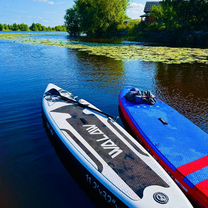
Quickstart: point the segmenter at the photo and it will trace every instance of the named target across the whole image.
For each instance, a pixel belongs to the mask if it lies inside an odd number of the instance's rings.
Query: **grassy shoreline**
[[[67,48],[85,52],[91,55],[103,56],[117,60],[128,61],[135,60],[139,60],[147,62],[152,62],[170,64],[190,64],[195,63],[204,64],[208,64],[208,49],[188,48],[159,47],[141,46],[131,45],[133,46],[117,45],[112,45],[92,44],[92,45],[77,41],[61,41],[43,40],[33,39],[32,36],[34,35],[22,34],[0,34],[0,40],[12,40],[24,44],[40,45],[58,47]]]

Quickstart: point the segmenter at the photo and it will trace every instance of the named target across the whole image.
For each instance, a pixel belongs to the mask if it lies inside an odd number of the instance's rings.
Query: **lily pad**
[[[62,41],[42,40],[34,39],[33,36],[28,35],[6,34],[0,34],[0,40],[14,40],[21,43],[25,44],[42,45],[58,47],[67,48],[71,49],[85,52],[94,55],[99,56],[103,56],[117,60],[127,61],[134,60],[139,60],[147,62],[157,62],[169,64],[196,63],[204,64],[208,64],[208,49],[188,48],[182,48],[160,47],[136,46],[112,45],[92,44],[88,44],[80,42],[74,41]]]

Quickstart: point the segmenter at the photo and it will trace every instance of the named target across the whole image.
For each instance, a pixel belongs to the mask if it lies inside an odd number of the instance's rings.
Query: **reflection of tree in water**
[[[100,56],[90,55],[85,52],[75,51],[80,63],[81,62],[86,68],[87,66],[87,70],[80,70],[80,76],[88,76],[86,77],[93,79],[87,81],[98,82],[102,82],[103,85],[117,85],[121,82],[124,75],[124,66],[123,62],[119,60],[115,60],[104,56]]]
[[[124,65],[122,61],[117,61],[113,59],[102,56],[98,56],[90,55],[85,52],[81,52],[74,50],[68,50],[69,59],[73,58],[73,66],[68,70],[70,73],[74,73],[74,80],[70,81],[70,83],[76,83],[75,88],[74,86],[73,92],[82,97],[88,100],[95,105],[100,108],[104,111],[114,116],[118,115],[117,109],[118,103],[118,96],[123,84],[125,76],[124,77],[125,70]]]
[[[196,64],[188,65],[174,65],[158,64],[158,68],[156,76],[156,82],[157,92],[159,96],[166,102],[183,114],[203,129],[208,132],[208,116],[207,118],[208,112],[208,66]]]

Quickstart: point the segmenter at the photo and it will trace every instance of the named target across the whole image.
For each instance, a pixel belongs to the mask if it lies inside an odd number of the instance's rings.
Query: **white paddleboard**
[[[86,171],[86,181],[91,184],[93,189],[97,190],[106,200],[110,206],[118,207],[157,208],[192,208],[192,206],[182,192],[170,177],[149,153],[117,123],[111,118],[106,115],[99,113],[99,109],[82,99],[78,102],[71,93],[67,92],[53,84],[49,84],[46,89],[44,94],[42,103],[43,107],[43,112],[49,125],[48,126],[53,134],[65,145],[68,150]]]

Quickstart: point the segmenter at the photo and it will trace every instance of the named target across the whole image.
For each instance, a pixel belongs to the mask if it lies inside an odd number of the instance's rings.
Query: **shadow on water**
[[[175,65],[157,64],[157,70],[155,78],[156,80],[156,90],[159,97],[191,120],[205,131],[208,132],[208,125],[207,127],[208,119],[208,104],[207,106],[208,100],[208,66],[204,65],[195,64],[187,65]]]

